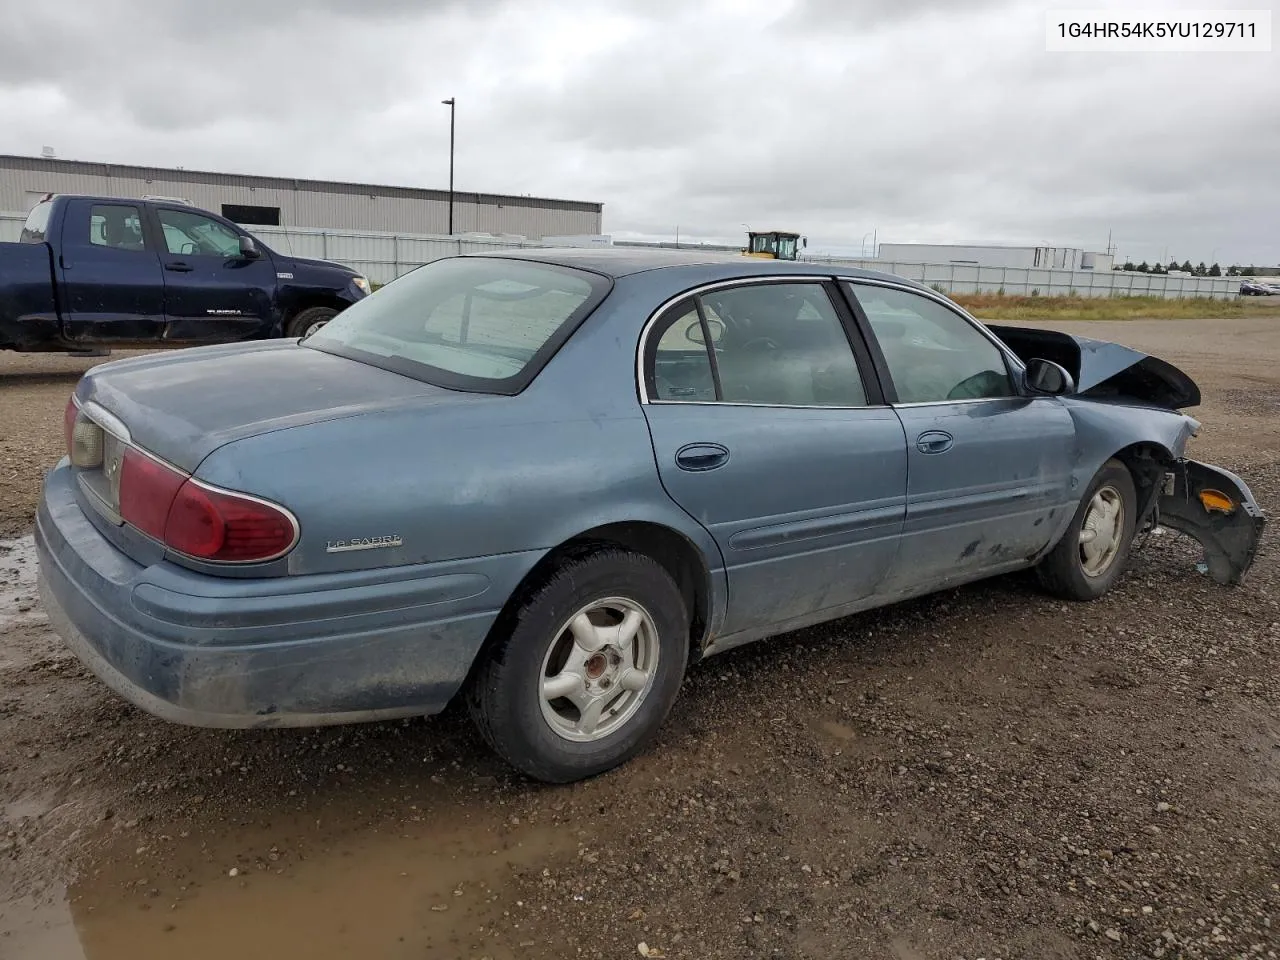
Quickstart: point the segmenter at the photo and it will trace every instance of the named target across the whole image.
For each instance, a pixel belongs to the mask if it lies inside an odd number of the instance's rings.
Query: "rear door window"
[[[145,251],[146,247],[140,210],[137,206],[120,204],[94,204],[90,209],[88,241],[91,245],[129,251]]]

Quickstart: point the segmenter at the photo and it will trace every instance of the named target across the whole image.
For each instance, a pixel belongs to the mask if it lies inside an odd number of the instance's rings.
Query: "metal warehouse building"
[[[448,191],[290,178],[254,176],[88,162],[49,158],[0,155],[0,211],[24,214],[46,193],[73,193],[131,197],[158,196],[183,199],[245,225],[284,226],[338,230],[381,231],[414,234],[448,234]],[[454,233],[508,234],[539,241],[543,236],[601,234],[603,205],[597,203],[457,191],[454,196]]]

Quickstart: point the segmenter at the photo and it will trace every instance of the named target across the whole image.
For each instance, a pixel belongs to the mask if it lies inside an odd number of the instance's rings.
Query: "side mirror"
[[[1028,387],[1036,393],[1058,396],[1075,393],[1075,383],[1071,374],[1062,366],[1051,361],[1036,358],[1028,361],[1026,365],[1026,382]]]
[[[251,237],[243,235],[239,237],[239,252],[241,257],[250,260],[257,259],[262,256],[261,250],[257,247],[256,243]]]

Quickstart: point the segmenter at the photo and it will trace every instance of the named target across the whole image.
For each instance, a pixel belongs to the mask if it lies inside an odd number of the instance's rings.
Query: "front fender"
[[[1166,475],[1165,486],[1158,502],[1159,522],[1189,536],[1202,544],[1208,574],[1217,582],[1229,585],[1239,584],[1253,563],[1266,519],[1246,484],[1233,473],[1216,466],[1185,459],[1177,461]]]

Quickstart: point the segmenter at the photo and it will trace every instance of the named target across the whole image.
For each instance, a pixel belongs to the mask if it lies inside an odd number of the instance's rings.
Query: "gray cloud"
[[[798,0],[788,15],[780,23],[786,29],[801,32],[875,28],[887,23],[919,21],[928,18],[970,18],[992,7],[1006,5],[1013,0],[967,0],[961,4],[953,0]]]
[[[741,240],[742,224],[790,226],[810,236],[810,249],[855,250],[873,228],[882,240],[1068,243],[1099,247],[1112,229],[1121,253],[1139,259],[1171,256],[1280,262],[1273,169],[1280,150],[1280,67],[1274,54],[1047,54],[1042,0],[986,0],[962,5],[934,0],[666,0],[466,2],[303,0],[293,4],[229,0],[213,6],[152,0],[66,0],[12,11],[0,43],[0,151],[32,154],[47,142],[68,157],[380,182],[440,185],[447,174],[447,96],[458,97],[458,187],[603,201],[607,232]]]

